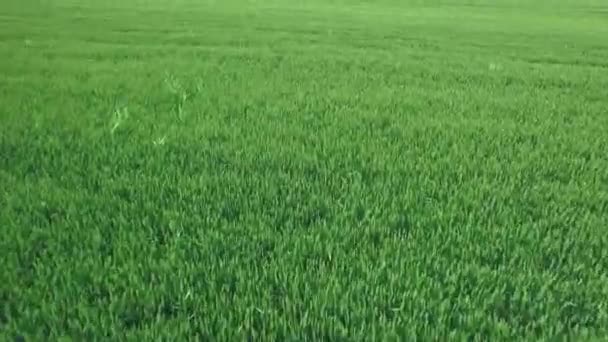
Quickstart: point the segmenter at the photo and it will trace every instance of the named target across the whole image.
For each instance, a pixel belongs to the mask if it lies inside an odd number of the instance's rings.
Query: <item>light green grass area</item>
[[[69,337],[76,341],[216,340],[220,341],[533,340],[604,340],[608,338],[608,5],[603,1],[452,0],[448,1],[128,0],[0,0],[0,340],[22,336],[31,342]]]

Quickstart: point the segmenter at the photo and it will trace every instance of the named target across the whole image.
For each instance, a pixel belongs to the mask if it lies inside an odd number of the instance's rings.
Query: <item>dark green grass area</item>
[[[0,3],[0,321],[0,339],[53,340],[66,336],[76,341],[111,340],[312,340],[602,340],[608,338],[608,18],[602,1],[450,1],[259,1],[129,0],[120,1],[16,0]]]

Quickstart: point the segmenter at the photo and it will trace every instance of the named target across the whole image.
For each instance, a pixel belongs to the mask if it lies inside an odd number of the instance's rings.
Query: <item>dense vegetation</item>
[[[254,340],[545,339],[608,339],[608,8],[599,1],[476,1],[264,1],[126,0],[120,1],[14,0],[0,2],[0,339],[53,340],[68,336],[76,341],[178,339]]]

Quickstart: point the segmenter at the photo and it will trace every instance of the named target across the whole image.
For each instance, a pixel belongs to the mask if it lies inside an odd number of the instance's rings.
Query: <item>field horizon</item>
[[[51,340],[449,340],[606,340],[608,331],[608,7],[600,0],[575,1],[463,0],[407,1],[165,0],[83,1],[61,0],[9,0],[0,4],[0,252],[0,339]]]

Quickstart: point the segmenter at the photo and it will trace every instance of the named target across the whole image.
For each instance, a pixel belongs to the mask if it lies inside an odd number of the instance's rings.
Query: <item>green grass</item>
[[[608,338],[608,10],[603,1],[454,0],[450,1],[269,1],[124,0],[120,1],[10,0],[0,5],[0,341],[22,336],[29,340],[187,340],[314,340],[604,340]]]

